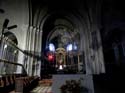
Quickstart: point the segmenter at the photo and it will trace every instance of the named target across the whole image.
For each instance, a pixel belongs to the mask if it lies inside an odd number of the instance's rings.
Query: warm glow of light
[[[61,71],[63,69],[62,65],[60,65],[59,68]]]
[[[54,56],[51,54],[48,55],[48,60],[51,61],[55,60],[54,59]]]

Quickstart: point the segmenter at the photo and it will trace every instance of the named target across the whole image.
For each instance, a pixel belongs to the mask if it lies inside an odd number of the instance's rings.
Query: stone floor
[[[39,85],[30,92],[31,93],[52,93],[52,80],[50,79],[44,79],[40,81],[39,80]]]
[[[52,87],[50,86],[46,86],[40,85],[38,86],[29,93],[52,93]]]
[[[121,69],[121,67],[114,66],[110,66],[105,69],[107,69],[105,74],[95,75],[93,75],[94,88],[94,92],[97,93],[125,93],[125,69]],[[51,88],[52,90],[51,83],[52,85],[52,80],[46,80],[48,79],[41,81],[40,80],[39,86],[38,86],[31,91],[31,93],[48,93],[46,92],[44,92],[48,90],[48,92],[49,93],[49,92],[51,93]],[[16,92],[12,92],[10,93],[14,93]]]

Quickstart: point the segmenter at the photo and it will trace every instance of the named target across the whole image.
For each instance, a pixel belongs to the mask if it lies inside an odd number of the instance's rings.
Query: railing
[[[26,69],[27,60],[24,60],[29,57],[30,58],[32,57],[38,59],[36,60],[40,60],[41,57],[38,55],[41,53],[37,53],[33,51],[27,51],[23,50],[17,46],[14,42],[7,37],[5,36],[3,36],[1,40],[0,38],[0,74],[4,74],[6,73],[13,72],[15,71],[10,71],[11,69],[14,70],[14,68],[17,69],[17,65],[20,69],[20,66],[22,70],[23,68],[24,73],[27,74],[25,69]],[[18,63],[23,63],[21,64]],[[16,70],[15,73],[17,72]]]
[[[20,73],[20,74],[23,74],[23,75],[27,76],[27,73],[24,67],[22,64],[16,63],[15,62],[10,62],[10,61],[4,59],[0,59],[0,63],[3,63],[4,66],[4,69],[2,70],[3,73],[1,74],[2,76],[3,74],[16,74],[16,68],[17,68],[17,66],[20,66],[22,68],[22,73]],[[15,71],[14,71],[14,68],[15,68]],[[9,69],[9,72],[8,72]],[[5,71],[6,71],[6,72]],[[5,72],[5,73],[4,73]],[[18,73],[19,74],[19,73]]]

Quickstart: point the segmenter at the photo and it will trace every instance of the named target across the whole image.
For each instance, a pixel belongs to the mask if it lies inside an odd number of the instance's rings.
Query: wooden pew
[[[17,84],[15,85],[20,86],[21,86],[22,89],[18,89],[18,88],[17,86],[16,92],[23,92],[21,91],[26,92],[28,92],[38,85],[39,77],[35,76],[36,77],[32,76],[31,77],[29,76],[25,77],[20,77],[16,78],[16,82]]]
[[[16,90],[17,86],[18,87],[16,83],[20,83],[16,81],[19,81],[17,80],[21,81],[20,84],[22,81],[22,88],[23,86],[22,91],[24,92],[28,92],[38,85],[39,79],[39,77],[37,76],[30,76],[16,75],[4,75],[0,77],[0,93],[7,93],[11,91]],[[20,86],[19,88],[21,88]]]

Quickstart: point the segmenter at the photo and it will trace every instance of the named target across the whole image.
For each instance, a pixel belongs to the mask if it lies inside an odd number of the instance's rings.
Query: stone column
[[[37,29],[35,35],[36,36],[35,41],[35,49],[34,50],[37,56],[38,55],[39,57],[39,52],[41,51],[38,51],[40,41],[39,43],[39,39],[40,39],[39,33],[39,29]],[[37,75],[37,71],[39,68],[38,69],[39,61],[36,57],[35,60],[34,58],[35,62],[34,65],[35,63],[34,76]]]
[[[30,53],[33,54],[34,54],[34,48],[35,38],[36,28],[34,27],[32,31],[32,34],[30,46]],[[33,70],[34,58],[34,56],[33,56],[29,59],[31,59],[30,62],[30,68],[29,72],[30,74],[28,75],[32,76],[34,71]]]
[[[38,43],[38,52],[40,57],[41,57],[41,53],[42,49],[41,51],[42,45],[42,30],[39,30],[38,35],[39,42]],[[40,73],[41,69],[41,60],[38,60],[38,66],[37,71],[37,75],[40,76],[40,75],[41,71]]]
[[[29,38],[27,42],[28,42],[28,47],[27,51],[30,52],[31,50],[32,38],[33,27],[31,26],[30,25],[29,34]],[[32,72],[30,72],[31,70],[30,71],[32,64],[31,66],[32,62],[31,64],[31,58],[32,57],[28,56],[27,67],[27,72],[30,76]]]
[[[0,47],[0,59],[3,59],[4,57],[4,49],[5,41],[6,40],[2,39]],[[4,65],[4,63],[2,62],[0,62],[0,72],[1,74],[5,74]]]

